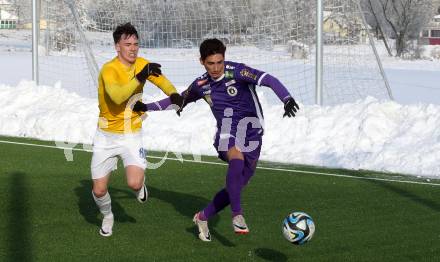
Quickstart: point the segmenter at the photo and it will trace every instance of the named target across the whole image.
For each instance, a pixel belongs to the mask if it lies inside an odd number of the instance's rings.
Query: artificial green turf
[[[213,241],[209,243],[201,242],[196,235],[196,229],[191,221],[194,213],[205,206],[210,199],[224,184],[226,166],[187,162],[168,161],[157,170],[147,170],[147,181],[150,197],[146,204],[139,204],[126,185],[122,166],[112,175],[109,189],[116,221],[111,238],[102,238],[98,233],[101,218],[91,196],[90,165],[91,153],[74,151],[73,162],[66,161],[62,150],[1,143],[0,148],[0,261],[228,261],[436,261],[440,256],[439,216],[440,212],[440,187],[435,186],[291,173],[259,169],[243,193],[243,206],[246,219],[251,231],[250,235],[236,236],[232,231],[229,208],[209,222]],[[303,246],[294,246],[284,239],[281,232],[281,221],[291,211],[304,211],[312,216],[316,225],[316,234],[310,242]],[[359,172],[344,170],[332,170],[310,167],[307,169],[322,172],[337,172],[357,176],[368,176],[369,172]],[[52,143],[30,140],[12,139],[19,142],[46,144]],[[290,166],[273,164],[269,165],[286,168]]]

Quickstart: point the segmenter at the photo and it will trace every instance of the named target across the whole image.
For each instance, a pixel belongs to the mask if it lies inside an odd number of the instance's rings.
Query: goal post
[[[380,58],[375,45],[373,37],[370,31],[368,30],[367,34],[370,45],[376,58],[377,64],[387,90],[388,95],[391,100],[395,100],[394,99],[390,85],[386,75]],[[361,16],[362,21],[365,26],[368,26],[365,16],[362,11]],[[357,1],[358,8],[361,12],[362,10],[360,0]]]
[[[198,0],[165,1],[161,0],[41,0],[40,20],[46,25],[40,32],[38,41],[39,59],[38,67],[40,83],[51,85],[60,82],[61,86],[82,96],[93,97],[97,94],[97,76],[101,65],[115,56],[111,31],[120,23],[130,22],[136,26],[140,37],[140,55],[163,65],[163,71],[178,88],[184,88],[196,77],[201,74],[203,69],[198,62],[198,45],[205,39],[215,37],[225,42],[227,46],[226,60],[241,62],[270,73],[280,79],[301,103],[312,104],[317,102],[318,91],[324,105],[344,103],[371,96],[383,99],[392,99],[388,83],[360,8],[358,0],[225,0],[221,1]],[[322,1],[322,48],[322,66],[318,61],[318,4]],[[322,85],[320,93],[317,88],[320,81]],[[318,68],[323,76],[318,78]]]
[[[39,0],[32,0],[32,79],[37,85],[39,84],[38,57],[38,43],[39,35],[38,37],[40,25],[39,20],[38,4]]]
[[[315,78],[315,92],[316,101],[315,99],[316,104],[321,105],[323,104],[322,98],[323,86],[323,38],[322,40],[323,34],[323,0],[316,0],[316,7],[317,5],[316,12],[316,42],[315,46],[316,46]]]

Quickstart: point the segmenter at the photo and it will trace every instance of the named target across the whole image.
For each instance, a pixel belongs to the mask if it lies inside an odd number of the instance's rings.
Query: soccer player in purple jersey
[[[217,129],[214,146],[218,153],[219,158],[228,163],[228,168],[225,187],[216,193],[212,201],[202,210],[196,213],[193,220],[199,231],[199,238],[204,241],[211,241],[208,225],[207,221],[229,204],[232,212],[232,225],[236,234],[246,234],[250,232],[244,218],[241,203],[241,192],[255,172],[261,149],[264,124],[263,114],[259,100],[254,86],[261,85],[271,88],[284,104],[284,116],[294,117],[299,107],[292,96],[279,80],[267,73],[250,67],[243,64],[224,60],[226,47],[219,39],[206,39],[200,46],[200,63],[206,68],[206,73],[196,79],[182,94],[185,100],[178,113],[189,103],[204,99],[209,105],[217,123]],[[147,104],[140,102],[136,104],[134,110],[145,111],[154,111],[170,109],[171,100],[167,98],[160,101]]]

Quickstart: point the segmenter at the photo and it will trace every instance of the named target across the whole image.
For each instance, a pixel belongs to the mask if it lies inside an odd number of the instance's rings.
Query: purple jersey
[[[255,90],[255,86],[260,84],[262,78],[266,75],[264,72],[254,69],[243,64],[227,61],[225,61],[225,70],[223,76],[214,80],[206,73],[196,79],[184,93],[185,104],[195,101],[202,98],[209,104],[217,123],[217,132],[216,139],[227,136],[236,137],[237,131],[247,138],[260,135],[263,135],[263,127],[264,118],[260,103]]]
[[[184,101],[184,106],[200,99],[204,99],[209,104],[217,123],[217,130],[214,145],[219,152],[224,152],[233,146],[238,146],[244,152],[249,152],[261,147],[261,136],[263,136],[264,122],[263,114],[260,103],[255,90],[256,85],[269,86],[283,103],[291,96],[287,90],[279,80],[267,73],[254,69],[243,64],[227,61],[225,61],[224,75],[217,79],[213,79],[206,73],[196,79],[182,94]],[[171,104],[170,98],[166,98],[157,102],[149,103],[147,106],[149,111],[166,110]]]

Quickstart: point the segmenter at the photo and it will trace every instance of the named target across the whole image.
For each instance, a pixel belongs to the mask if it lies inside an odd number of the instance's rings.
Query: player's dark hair
[[[138,37],[138,33],[135,27],[129,22],[124,24],[119,24],[114,31],[113,34],[114,43],[116,44],[117,43],[121,40],[122,35],[124,35],[125,34],[127,38],[133,35],[135,35],[137,39]]]
[[[207,57],[211,55],[220,54],[225,55],[226,47],[221,41],[215,38],[211,39],[207,39],[203,41],[200,45],[200,55],[203,62]]]

